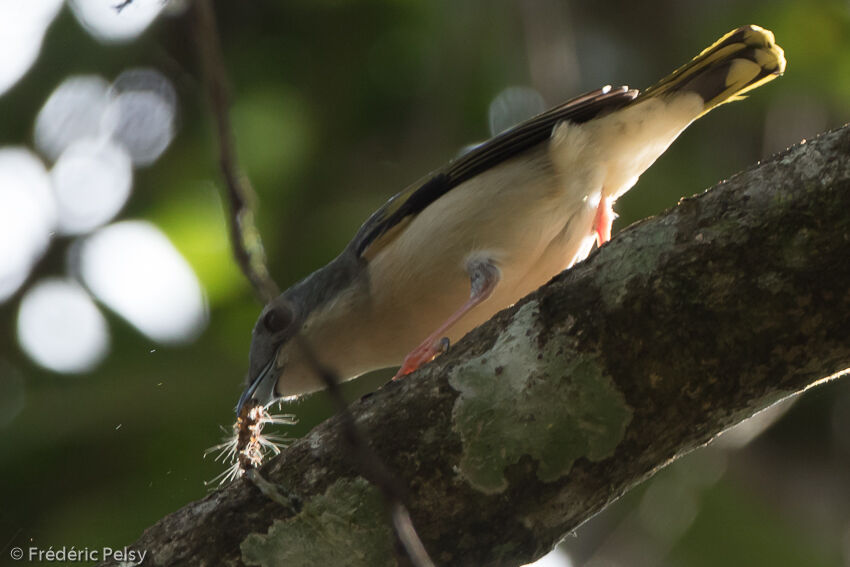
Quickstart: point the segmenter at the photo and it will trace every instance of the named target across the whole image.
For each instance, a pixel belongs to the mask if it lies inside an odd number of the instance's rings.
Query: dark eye
[[[285,329],[292,322],[292,314],[289,309],[282,307],[274,307],[266,313],[263,319],[263,325],[269,332],[276,333]]]

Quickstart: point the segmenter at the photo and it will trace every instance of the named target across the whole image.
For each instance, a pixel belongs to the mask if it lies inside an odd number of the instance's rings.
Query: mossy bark
[[[660,467],[777,400],[850,367],[850,126],[792,149],[678,205],[667,213],[632,226],[589,258],[469,335],[447,354],[402,381],[389,384],[351,407],[358,425],[386,465],[408,488],[407,504],[419,535],[437,565],[504,565],[525,563],[545,553],[564,535]],[[133,547],[148,550],[148,565],[200,565],[275,564],[263,551],[288,542],[287,525],[297,531],[302,558],[288,553],[287,565],[323,565],[322,546],[387,546],[378,527],[385,513],[378,506],[354,503],[344,487],[365,488],[348,454],[338,418],[331,418],[262,469],[265,477],[301,497],[304,509],[296,513],[266,498],[249,481],[241,480],[177,511],[148,529]],[[335,515],[331,533],[315,522],[330,510]],[[360,529],[338,529],[347,516],[356,517]],[[346,554],[352,565],[375,550]],[[494,382],[492,390],[482,386],[485,373]]]

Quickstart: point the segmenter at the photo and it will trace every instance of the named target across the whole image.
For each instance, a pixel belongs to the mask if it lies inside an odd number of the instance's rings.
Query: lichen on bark
[[[309,567],[320,565],[339,567],[368,565],[377,567],[395,565],[393,550],[393,533],[385,518],[385,509],[380,491],[360,476],[353,479],[339,479],[322,494],[316,495],[304,503],[303,509],[294,517],[273,522],[267,533],[251,533],[240,544],[244,564],[266,567]]]
[[[584,457],[591,461],[598,461],[610,456],[623,436],[632,414],[622,394],[604,371],[599,357],[573,351],[562,342],[551,342],[541,346],[535,331],[538,303],[530,300],[521,307],[487,353],[471,358],[453,369],[448,381],[460,394],[452,411],[453,427],[464,443],[459,470],[466,481],[482,492],[495,493],[506,490],[508,483],[502,471],[526,454],[538,461],[537,477],[544,482],[551,482],[568,473],[577,458]]]
[[[405,502],[424,545],[438,564],[486,566],[527,563],[547,552],[556,541],[625,492],[680,455],[712,439],[716,434],[787,394],[798,392],[850,366],[850,126],[791,149],[654,218],[624,230],[596,253],[459,341],[452,350],[403,380],[393,382],[352,405],[353,418],[388,469],[409,489]],[[297,513],[268,499],[243,479],[164,518],[147,530],[133,547],[149,550],[151,565],[239,565],[262,547],[268,558],[274,541],[290,550],[289,527],[297,531],[301,542],[319,541],[326,527],[308,528],[308,518],[327,524],[332,533],[351,523],[366,537],[342,539],[348,557],[390,557],[380,510],[374,490],[362,485],[365,510],[335,491],[360,473],[345,445],[346,432],[339,418],[331,418],[283,452],[262,471],[270,481],[299,495],[310,511]],[[585,405],[576,392],[584,392],[597,407],[593,419],[607,407],[616,408],[606,425],[624,423],[621,441],[616,426],[599,438],[574,441],[570,451],[558,451],[558,442],[581,430],[583,424],[547,438],[547,424],[585,420],[568,408],[563,400]],[[490,461],[478,467],[462,465],[476,443],[496,451]],[[501,349],[514,349],[527,364],[507,366],[510,356]],[[538,383],[538,378],[550,373],[558,378],[553,384]],[[254,550],[240,547],[248,537]]]

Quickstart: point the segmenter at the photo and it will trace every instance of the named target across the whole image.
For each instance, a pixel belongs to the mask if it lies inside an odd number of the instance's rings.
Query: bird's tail
[[[750,25],[738,28],[726,34],[689,62],[656,84],[642,92],[635,102],[651,97],[662,96],[678,92],[694,92],[700,95],[704,101],[704,109],[701,115],[721,104],[742,98],[743,94],[783,74],[786,64],[783,50],[776,43],[772,32],[755,25]]]

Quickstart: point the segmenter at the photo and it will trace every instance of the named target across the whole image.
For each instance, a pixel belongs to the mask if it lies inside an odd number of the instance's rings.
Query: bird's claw
[[[396,380],[413,372],[423,365],[432,360],[438,355],[447,352],[450,347],[450,340],[446,336],[431,344],[424,343],[412,351],[405,359],[393,379]]]

